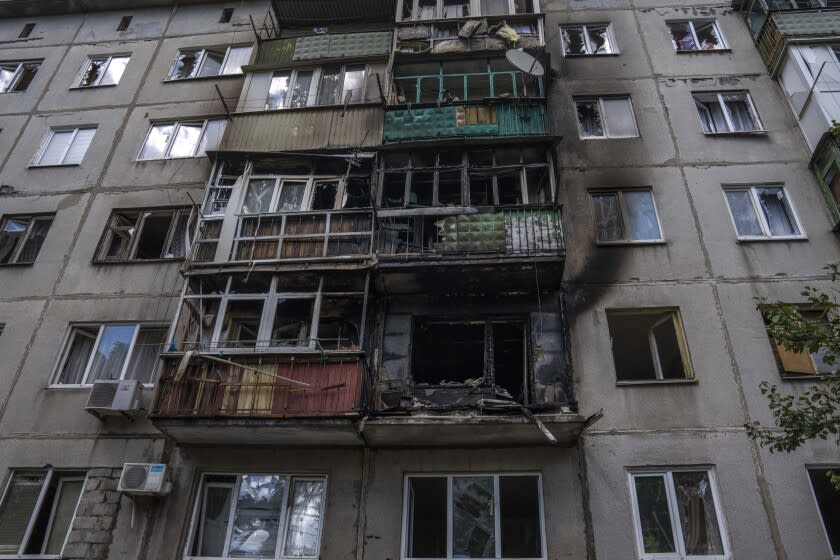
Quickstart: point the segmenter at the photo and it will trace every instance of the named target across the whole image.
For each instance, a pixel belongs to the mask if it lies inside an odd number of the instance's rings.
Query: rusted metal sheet
[[[236,114],[227,126],[219,151],[224,152],[260,152],[265,153],[285,151],[338,148],[376,147],[382,138],[383,112],[380,106],[364,106],[360,107],[348,107],[346,111],[338,108],[307,110],[289,110],[270,112]]]

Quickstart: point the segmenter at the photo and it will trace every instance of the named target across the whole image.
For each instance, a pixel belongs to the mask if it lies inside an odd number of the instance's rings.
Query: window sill
[[[733,49],[726,47],[728,48],[712,49],[704,49],[682,50],[675,50],[676,54],[681,55],[685,54],[690,55],[694,54],[725,53],[731,53]]]
[[[616,57],[620,56],[621,52],[612,52],[610,53],[580,53],[568,54],[564,53],[562,54],[563,58],[586,58],[609,57]]]
[[[0,263],[0,268],[8,267],[10,267],[8,268],[34,266],[34,261],[32,262],[24,262],[4,263]]]
[[[164,162],[173,161],[180,161],[192,159],[204,159],[207,157],[205,153],[202,155],[187,156],[175,157],[161,158],[139,159],[135,160],[135,163]]]
[[[31,164],[27,166],[29,169],[38,168],[61,168],[80,167],[79,162],[74,164],[51,164],[47,165],[35,164]]]
[[[615,136],[611,137],[603,136],[596,136],[580,137],[579,139],[583,141],[596,140],[596,141],[613,140],[623,140],[636,139],[640,138],[640,135],[636,135],[634,136]]]
[[[628,241],[595,241],[597,247],[615,247],[643,245],[667,245],[667,241],[663,239],[658,240],[650,240]]]
[[[667,385],[696,385],[699,381],[696,379],[677,379],[673,380],[649,380],[627,381],[616,381],[616,386],[644,386]]]
[[[114,88],[118,86],[118,84],[106,84],[102,85],[80,86],[74,86],[67,89],[74,91],[79,91],[97,89]]]
[[[190,82],[203,81],[223,79],[240,78],[244,77],[244,73],[239,73],[237,74],[227,74],[208,76],[174,79],[165,79],[161,82],[164,84],[168,84],[186,82]]]
[[[737,243],[745,243],[778,242],[792,241],[797,242],[801,242],[808,241],[807,236],[802,235],[798,236],[774,236],[752,237],[737,237]]]
[[[819,374],[815,375],[811,374],[788,374],[782,373],[781,376],[782,381],[787,382],[805,382],[812,383],[817,382],[826,381],[829,376],[830,378],[832,374]]]
[[[316,104],[302,107],[285,107],[259,110],[253,111],[240,111],[233,114],[234,116],[239,115],[249,115],[257,113],[272,113],[327,110],[337,110],[344,109],[344,104],[324,104],[320,105]],[[364,101],[360,102],[350,103],[346,107],[361,107],[370,106],[381,107],[381,103],[370,101]],[[438,107],[438,103],[428,103],[427,105],[431,107]],[[413,108],[425,104],[413,104]]]
[[[709,137],[720,137],[743,136],[767,136],[767,130],[754,130],[752,131],[745,131],[723,132],[703,132],[703,135]]]
[[[52,383],[46,386],[46,390],[71,391],[89,391],[93,388],[93,384],[58,384]],[[154,389],[155,385],[153,384],[141,384],[144,390],[149,389]],[[2,559],[1,555],[0,559]]]
[[[145,259],[132,259],[110,260],[93,259],[91,262],[95,265],[117,265],[140,264],[154,264],[178,262],[182,262],[185,257],[175,257],[173,258]]]

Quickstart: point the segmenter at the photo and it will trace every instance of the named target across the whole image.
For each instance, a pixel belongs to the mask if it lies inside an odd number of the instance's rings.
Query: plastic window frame
[[[620,54],[620,50],[617,44],[613,26],[611,22],[605,23],[594,23],[578,24],[574,23],[560,24],[561,56],[566,57],[611,56]],[[587,27],[606,27],[611,51],[603,53],[596,53],[591,51],[593,51]],[[563,31],[570,28],[582,28],[584,43],[587,53],[566,53],[567,44],[563,38]]]
[[[47,472],[25,531],[17,554],[0,554],[0,560],[7,559],[31,559],[36,560],[53,559],[57,560],[61,559],[72,528],[72,524],[76,517],[81,498],[85,490],[88,473],[85,469],[55,469],[50,467],[46,469],[42,468],[12,468],[0,498],[0,510],[4,506],[16,472]],[[56,507],[59,502],[55,499],[60,495],[58,491],[65,480],[82,480],[82,490],[74,508],[73,514],[59,554],[55,555],[48,555],[43,552],[48,544],[48,538],[55,519]],[[24,554],[23,551],[29,543],[35,524],[43,506],[47,491],[55,476],[59,477],[59,482],[42,544],[40,554]],[[65,472],[69,474],[84,472],[84,476],[61,476]]]
[[[201,120],[167,121],[159,121],[151,123],[146,133],[142,142],[136,158],[137,162],[149,161],[172,160],[195,158],[202,158],[206,154],[197,154],[198,150],[202,143],[210,121],[228,121],[224,118],[208,118]],[[194,125],[199,123],[203,124],[201,130],[195,145],[191,151],[191,155],[179,156],[171,156],[171,151],[175,144],[181,126]],[[150,136],[155,127],[171,125],[175,127],[171,136],[167,142],[163,155],[159,157],[141,157]]]
[[[185,543],[183,556],[185,560],[229,560],[236,558],[227,555],[230,543],[237,507],[239,493],[243,476],[276,476],[286,479],[286,492],[283,498],[275,552],[272,558],[279,560],[316,559],[320,557],[329,487],[328,475],[315,473],[308,474],[255,472],[251,473],[235,472],[203,472],[199,478],[192,507],[192,512],[190,516],[190,524]],[[191,555],[190,551],[197,535],[197,531],[203,530],[198,525],[200,518],[199,505],[203,505],[202,500],[207,486],[206,479],[210,476],[231,476],[236,478],[231,490],[230,511],[228,517],[228,523],[223,550],[225,555],[212,557]],[[294,485],[298,481],[315,481],[324,483],[320,513],[320,531],[318,537],[318,549],[314,556],[287,556],[283,554],[286,544],[286,538],[291,515],[291,501],[293,497]],[[221,483],[210,483],[216,487],[231,487]]]
[[[623,238],[619,239],[604,241],[598,239],[597,222],[595,225],[595,244],[604,246],[615,245],[631,245],[661,244],[666,241],[663,230],[653,190],[651,187],[634,187],[630,188],[595,190],[589,192],[591,202],[593,217],[597,217],[594,201],[597,196],[607,196],[611,195],[616,196],[618,203],[619,217],[621,220],[622,230],[624,234]],[[651,196],[651,201],[659,233],[659,238],[655,239],[635,240],[629,236],[629,231],[625,209],[624,196],[625,192],[648,192]]]
[[[15,265],[26,265],[33,264],[37,258],[37,254],[34,261],[20,262],[18,260],[23,249],[30,237],[35,222],[48,220],[51,222],[46,234],[48,235],[55,218],[55,213],[45,213],[43,214],[30,214],[16,215],[12,214],[0,215],[0,240],[4,235],[4,227],[8,220],[12,220],[19,221],[28,220],[26,230],[23,235],[11,258],[5,263],[0,263],[0,266]]]
[[[469,16],[454,18],[443,18],[443,0],[435,0],[435,17],[431,18],[419,18],[419,0],[400,0],[398,4],[396,14],[399,22],[419,22],[439,20],[452,20],[487,17],[481,13],[481,0],[469,0]],[[516,7],[515,0],[506,0],[508,5],[508,13],[489,17],[502,17],[505,15],[519,15],[516,11]],[[402,18],[404,3],[411,3],[411,18],[407,19]],[[532,15],[541,14],[540,0],[533,0],[534,11]]]
[[[289,80],[282,106],[270,108],[268,102],[270,93],[266,94],[264,109],[265,111],[302,109],[312,107],[333,107],[345,105],[346,93],[344,89],[344,84],[348,66],[364,66],[364,75],[362,83],[361,94],[359,100],[349,102],[350,105],[365,103],[367,98],[366,94],[371,71],[370,65],[363,63],[348,63],[341,65],[339,85],[338,89],[341,93],[342,99],[338,104],[318,104],[318,98],[321,90],[324,67],[320,66],[276,71],[272,73],[271,80],[278,76],[289,75]],[[313,72],[311,85],[307,95],[307,103],[302,107],[290,107],[291,94],[296,84],[300,72],[309,72]]]
[[[91,369],[95,355],[105,328],[111,326],[135,326],[132,338],[126,353],[126,357],[121,367],[119,379],[114,381],[123,381],[132,357],[132,356],[141,328],[155,328],[168,331],[170,324],[158,322],[80,322],[78,323],[71,323],[64,337],[61,347],[61,351],[48,388],[91,388],[95,380],[90,380]],[[69,357],[76,330],[83,327],[97,328],[97,334],[90,355],[87,360],[81,383],[73,384],[61,383],[59,379],[65,364]],[[158,359],[150,377],[150,382],[142,384],[144,388],[153,388],[155,379],[160,366]],[[166,339],[163,340],[161,353],[165,349]]]
[[[783,184],[761,184],[759,185],[724,185],[722,189],[727,210],[737,237],[737,241],[798,240],[804,240],[808,238],[788,191]],[[786,203],[785,208],[790,211],[788,216],[801,232],[797,235],[773,235],[760,207],[760,203],[758,199],[758,190],[766,188],[778,188],[782,190]],[[749,191],[752,207],[762,231],[762,235],[743,235],[738,231],[737,224],[726,193],[736,191]]]
[[[493,506],[494,512],[501,512],[500,503],[500,477],[528,476],[537,478],[540,524],[541,556],[534,558],[519,558],[515,560],[546,560],[548,556],[547,552],[546,529],[542,472],[519,471],[515,472],[471,472],[453,473],[449,472],[437,473],[406,473],[403,478],[403,486],[400,560],[452,560],[456,558],[453,553],[454,532],[453,501],[453,478],[472,478],[493,477],[494,499]],[[445,478],[447,482],[447,520],[447,554],[445,558],[422,558],[410,556],[408,548],[409,541],[408,529],[410,513],[409,508],[409,481],[413,478]],[[501,515],[494,515],[495,553],[491,560],[506,560],[501,554]]]
[[[660,469],[628,469],[627,474],[630,487],[630,493],[636,545],[640,560],[729,560],[731,556],[728,531],[720,502],[717,478],[714,468],[708,466],[669,467]],[[685,549],[684,537],[679,518],[673,475],[680,472],[704,472],[708,477],[724,554],[720,555],[705,555],[699,556],[686,554]],[[676,550],[672,553],[645,553],[639,513],[638,499],[635,481],[637,477],[664,478],[672,533],[674,537]]]
[[[95,137],[95,131],[99,128],[96,126],[81,126],[79,127],[58,127],[50,129],[37,153],[31,166],[34,167],[49,167],[72,166],[80,166],[86,155],[87,151],[82,155],[82,159],[77,163],[66,163],[65,159],[72,148],[80,130],[94,130],[94,136],[91,140],[91,144]],[[61,157],[60,163],[40,163],[56,133],[72,131],[73,135]]]
[[[716,52],[729,50],[729,44],[722,31],[720,24],[716,18],[701,18],[699,19],[688,19],[668,20],[666,23],[675,51],[679,53],[691,53]],[[703,49],[699,48],[700,42],[696,32],[695,24],[701,24],[712,23],[720,41],[720,47],[713,49]],[[677,44],[672,31],[671,26],[677,24],[688,24],[692,39],[697,48],[693,49],[680,49]]]
[[[575,117],[578,128],[580,140],[630,139],[631,138],[640,138],[640,132],[632,100],[630,95],[611,95],[607,96],[596,96],[574,97]],[[606,112],[604,108],[604,100],[617,100],[619,99],[627,101],[636,131],[634,135],[616,135],[610,134],[609,127],[606,117]],[[604,134],[600,136],[588,135],[584,135],[584,130],[581,122],[577,114],[577,105],[581,102],[592,102],[596,102],[600,117]]]
[[[72,89],[85,89],[103,87],[116,87],[123,76],[114,84],[100,84],[103,79],[111,63],[114,58],[127,58],[126,66],[131,58],[131,53],[117,53],[119,54],[97,55],[89,55],[83,63],[79,73],[73,83]],[[96,83],[85,85],[81,83],[85,74],[93,62],[105,60],[105,64],[102,69]]]
[[[27,90],[17,90],[15,89],[23,72],[24,65],[29,64],[38,64],[38,68],[36,70],[36,74],[40,68],[40,67],[43,62],[43,59],[34,59],[30,60],[12,61],[3,63],[8,65],[17,64],[17,67],[8,86],[4,89],[0,90],[0,94],[21,93],[25,92]]]
[[[253,54],[253,44],[234,44],[225,46],[225,54],[221,63],[219,73],[205,76],[201,76],[200,74],[206,60],[208,50],[221,47],[206,46],[202,47],[187,47],[178,49],[174,60],[169,69],[165,82],[178,82],[186,80],[205,79],[226,76],[243,76],[244,72],[222,73],[227,63],[232,49],[248,47],[251,49],[251,54]],[[194,75],[178,78],[173,76],[181,56],[186,53],[199,53],[198,60],[195,67]]]
[[[751,95],[748,91],[742,90],[735,91],[695,91],[691,93],[698,115],[703,133],[705,136],[749,134],[767,133],[765,129],[755,106]],[[723,95],[730,95],[733,94],[744,95],[751,116],[757,128],[749,130],[735,130],[733,123],[732,117],[723,99]],[[704,104],[711,103],[711,101],[701,101],[696,96],[716,95],[716,102],[720,107],[729,130],[725,131],[706,131],[699,105]]]
[[[237,205],[238,210],[236,214],[238,217],[245,216],[255,216],[267,214],[306,212],[313,211],[311,208],[316,185],[320,183],[328,183],[334,181],[338,183],[334,205],[332,209],[316,210],[320,212],[328,212],[332,210],[341,210],[346,190],[346,182],[345,177],[325,175],[249,175],[243,183],[241,199]],[[274,180],[274,184],[267,212],[253,213],[246,213],[243,209],[251,181]],[[300,208],[293,210],[282,210],[277,209],[284,184],[291,183],[306,182]]]
[[[138,259],[136,255],[138,245],[145,226],[145,222],[149,215],[169,213],[172,217],[166,236],[163,249],[164,253],[169,252],[174,241],[178,223],[183,215],[188,215],[187,231],[189,231],[192,220],[192,206],[179,206],[175,207],[118,209],[112,210],[95,254],[94,262],[99,263],[122,262],[151,262],[163,260],[171,261],[184,259],[186,255],[170,257],[162,256],[155,259]],[[134,224],[135,233],[132,237],[127,249],[127,254],[119,257],[108,257],[104,254],[114,235],[114,223],[117,213],[137,212],[138,216]],[[185,252],[189,252],[189,247],[186,247]]]

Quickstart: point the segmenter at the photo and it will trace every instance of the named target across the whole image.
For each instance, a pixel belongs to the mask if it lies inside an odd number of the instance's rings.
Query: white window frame
[[[230,556],[210,557],[190,555],[190,550],[195,540],[197,527],[199,520],[199,504],[203,503],[202,499],[207,487],[206,478],[210,476],[232,476],[237,478],[231,490],[231,502],[226,535],[223,550],[229,549],[237,506],[237,501],[243,476],[277,476],[286,479],[287,487],[283,499],[275,553],[273,558],[278,560],[293,559],[310,559],[314,560],[320,557],[324,528],[324,521],[329,492],[329,480],[326,474],[311,473],[307,474],[252,472],[205,472],[200,475],[200,479],[192,507],[192,513],[190,517],[190,528],[185,544],[183,557],[187,560],[230,560]],[[289,512],[290,502],[294,489],[294,483],[298,481],[314,481],[323,482],[324,488],[320,511],[321,529],[318,539],[318,550],[314,556],[287,556],[283,554],[285,548],[288,525],[290,518]],[[211,483],[211,487],[230,487],[226,484]]]
[[[720,501],[715,470],[709,466],[685,467],[669,467],[661,469],[629,469],[627,473],[630,487],[631,503],[637,549],[640,560],[730,560],[731,556],[728,532]],[[708,476],[724,553],[723,555],[686,555],[685,550],[684,537],[680,523],[674,487],[673,472],[704,472]],[[636,477],[664,477],[665,483],[671,528],[677,550],[673,553],[645,553],[635,481]]]
[[[824,536],[827,549],[832,560],[840,560],[840,554],[834,554],[831,547],[831,544],[825,521],[822,515],[814,488],[811,480],[809,471],[815,470],[829,470],[840,471],[840,463],[832,464],[807,464],[805,470],[805,476],[814,501],[814,506],[818,515]]]
[[[0,90],[0,94],[15,93],[24,93],[26,90],[15,91],[14,89],[19,81],[25,64],[38,64],[38,68],[36,71],[36,75],[40,68],[40,67],[44,60],[36,59],[31,60],[11,61],[3,63],[8,65],[17,64],[17,67],[10,82],[6,89]]]
[[[597,245],[626,245],[631,244],[635,245],[656,244],[661,244],[666,242],[656,202],[656,198],[652,188],[634,188],[605,189],[603,190],[593,190],[589,192],[591,201],[593,208],[593,216],[596,216],[594,201],[595,197],[600,196],[616,195],[618,202],[619,217],[622,221],[622,226],[625,236],[623,239],[619,239],[608,241],[602,241],[598,239],[597,223],[596,225],[595,240]],[[625,210],[624,195],[627,192],[646,192],[650,193],[654,214],[659,232],[659,239],[635,240],[628,235],[629,231]]]
[[[324,67],[313,67],[292,69],[272,72],[271,80],[277,75],[289,74],[289,81],[286,93],[281,107],[270,108],[268,103],[270,92],[266,94],[264,107],[265,111],[296,109],[306,108],[315,106],[326,107],[344,105],[344,83],[348,66],[364,66],[364,75],[362,89],[359,100],[349,103],[353,105],[366,102],[368,80],[371,74],[370,65],[363,63],[358,64],[348,63],[341,65],[339,90],[343,99],[337,104],[329,104],[319,105],[317,101],[321,90],[321,82],[323,75]],[[305,107],[290,107],[291,94],[295,86],[300,72],[309,72],[313,72],[311,87],[307,95],[307,101]]]
[[[210,118],[201,120],[165,121],[152,122],[149,127],[144,138],[135,161],[157,161],[171,159],[203,158],[206,154],[198,154],[197,152],[203,142],[209,121],[227,121],[227,118]],[[181,156],[171,156],[170,154],[177,138],[179,130],[182,125],[194,125],[202,122],[202,128],[195,146],[191,155]],[[175,128],[167,144],[162,157],[150,158],[143,158],[142,153],[155,126],[173,125]]]
[[[608,56],[620,54],[620,50],[617,44],[612,23],[598,23],[576,24],[574,23],[560,24],[561,56],[566,57]],[[587,53],[566,53],[566,44],[563,38],[563,32],[565,28],[574,28],[579,27],[583,29],[583,37]],[[589,27],[606,27],[610,46],[611,48],[609,52],[601,53],[594,53],[587,28]]]
[[[81,126],[79,127],[61,127],[51,128],[38,151],[31,166],[34,167],[49,167],[72,166],[79,166],[86,155],[87,149],[79,163],[65,163],[65,159],[72,148],[80,130],[97,130],[98,126]],[[56,133],[61,132],[66,132],[72,131],[73,135],[67,147],[62,155],[60,163],[50,164],[42,164],[41,160]],[[91,140],[91,144],[96,135],[94,131],[94,136]]]
[[[27,545],[44,502],[47,491],[55,476],[61,477],[63,472],[81,472],[86,470],[43,468],[15,468],[10,470],[3,492],[0,496],[0,507],[4,505],[11,488],[13,479],[16,472],[47,472],[31,516],[28,522],[18,553],[10,555],[0,554],[0,559],[53,559],[57,560],[61,558],[78,511],[78,507],[85,490],[87,478],[87,471],[84,476],[64,477],[60,478],[42,545],[41,552],[36,554],[24,554],[23,551]],[[43,553],[48,543],[48,539],[55,517],[55,509],[58,504],[57,498],[60,494],[60,489],[65,479],[82,481],[82,491],[76,503],[67,533],[61,548],[61,553],[57,555],[48,555]]]
[[[690,20],[684,19],[667,21],[666,24],[676,52],[680,53],[705,52],[716,52],[729,50],[728,42],[723,34],[718,20],[713,18],[701,18]],[[716,32],[720,42],[720,46],[715,49],[703,49],[699,48],[700,42],[695,29],[695,23],[701,24],[712,23]],[[698,48],[692,49],[680,49],[677,44],[670,26],[673,24],[688,24],[694,43]]]
[[[638,123],[635,114],[635,109],[630,95],[611,95],[607,96],[590,96],[574,97],[575,119],[577,123],[579,134],[579,139],[584,140],[624,139],[633,138],[640,138],[640,133]],[[610,135],[609,126],[605,117],[606,113],[603,103],[605,99],[622,99],[628,102],[636,131],[635,135]],[[585,135],[583,128],[577,114],[577,104],[580,102],[593,102],[597,102],[599,113],[601,120],[604,135],[600,136]]]
[[[481,12],[481,0],[469,0],[470,8],[468,18],[443,18],[443,0],[436,0],[435,17],[431,19],[423,19],[419,18],[419,0],[400,0],[397,7],[397,11],[398,21],[432,21],[437,19],[452,20],[485,17]],[[404,3],[411,3],[412,7],[412,19],[402,19],[403,7]],[[508,13],[492,17],[502,17],[505,15],[515,15],[515,0],[507,0],[508,6]],[[534,10],[534,15],[541,13],[540,0],[533,0]]]
[[[720,135],[743,134],[752,134],[765,133],[766,131],[755,107],[751,94],[748,91],[740,90],[738,91],[696,91],[692,92],[692,100],[694,101],[703,134],[709,136]],[[707,103],[697,100],[697,95],[716,95],[717,100],[729,130],[725,131],[717,131],[707,132],[703,124],[703,120],[698,103]],[[750,130],[735,130],[732,118],[722,96],[728,94],[740,94],[744,95],[751,115],[757,128]]]
[[[726,207],[738,240],[743,241],[788,240],[807,239],[807,235],[787,189],[783,184],[753,184],[751,185],[724,185],[722,190]],[[761,210],[757,192],[764,188],[780,188],[784,192],[784,196],[791,214],[789,218],[793,221],[800,231],[799,235],[772,235],[769,225]],[[737,224],[726,193],[732,191],[745,191],[749,192],[753,210],[764,235],[743,235],[738,232]]]
[[[16,248],[8,263],[0,263],[0,266],[5,266],[19,264],[34,264],[35,261],[19,263],[18,259],[32,232],[35,221],[43,221],[48,220],[51,222],[47,232],[47,236],[55,219],[55,214],[27,214],[21,215],[7,214],[5,215],[0,215],[0,239],[3,235],[3,228],[8,220],[20,221],[24,220],[28,220],[26,230],[23,235],[20,242]]]
[[[115,87],[120,83],[108,84],[101,85],[101,82],[106,74],[111,63],[114,58],[128,58],[127,65],[130,60],[132,53],[119,53],[108,55],[89,55],[85,60],[78,75],[76,77],[73,83],[73,89],[85,89],[101,87]],[[81,83],[86,73],[94,61],[105,61],[99,76],[95,83],[87,85]]]
[[[221,73],[228,61],[232,49],[250,47],[251,49],[251,55],[253,55],[253,44],[234,44],[225,46],[225,55],[220,66],[220,73],[206,76],[200,76],[201,70],[205,62],[208,49],[217,48],[221,48],[221,46],[217,47],[209,46],[191,48],[187,47],[178,50],[174,60],[170,67],[165,81],[179,82],[179,81],[199,79],[210,79],[225,76],[242,76],[243,72],[225,74]],[[195,76],[180,78],[173,77],[173,73],[182,55],[188,52],[194,52],[199,53],[195,68]]]
[[[185,255],[169,257],[162,257],[155,259],[137,259],[137,247],[144,230],[148,214],[159,214],[169,213],[173,218],[168,229],[164,243],[164,250],[169,250],[174,242],[177,231],[177,226],[183,216],[187,214],[187,232],[189,232],[192,221],[192,207],[186,206],[166,207],[157,208],[153,207],[129,209],[113,209],[110,215],[94,258],[94,262],[100,263],[117,262],[146,262],[183,260],[190,251],[189,245],[185,243]],[[116,213],[138,212],[138,216],[134,225],[135,232],[127,248],[128,256],[118,258],[114,257],[110,258],[105,255],[105,251],[114,235],[113,223]]]
[[[116,326],[134,326],[134,332],[129,346],[127,350],[125,360],[121,368],[119,380],[124,380],[141,328],[146,327],[167,330],[171,326],[167,323],[151,322],[81,322],[79,323],[71,323],[64,338],[59,356],[49,388],[81,388],[92,387],[94,381],[89,379],[91,372],[91,367],[105,327]],[[82,383],[78,384],[70,384],[60,383],[59,378],[70,353],[75,330],[86,327],[98,329],[92,350],[85,367]],[[155,379],[160,365],[158,360],[150,377],[150,382],[142,385],[147,388],[153,388]],[[162,352],[166,350],[165,346],[169,341],[165,337]]]
[[[403,500],[401,531],[400,560],[453,560],[453,521],[453,478],[468,477],[466,478],[492,477],[494,489],[494,512],[500,512],[500,500],[499,481],[500,477],[528,476],[537,477],[540,525],[541,556],[535,558],[523,559],[518,558],[514,560],[547,560],[547,550],[545,514],[544,507],[544,494],[542,474],[538,472],[522,471],[515,472],[468,472],[454,473],[450,472],[434,473],[410,473],[403,475]],[[409,507],[409,481],[413,478],[447,478],[447,558],[417,558],[409,556],[408,545],[408,522],[410,514]],[[506,560],[501,555],[501,533],[500,529],[501,515],[495,515],[495,554],[493,558],[497,560]]]
[[[258,214],[245,213],[243,209],[251,181],[264,180],[275,180],[268,211],[261,214],[304,212],[314,211],[311,208],[316,184],[327,182],[338,182],[335,202],[332,209],[317,210],[317,212],[327,212],[341,209],[346,189],[346,180],[342,177],[323,175],[249,175],[243,183],[241,199],[237,205],[238,211],[237,215],[241,216]],[[282,185],[286,182],[306,182],[300,210],[279,211],[277,207],[282,190]]]

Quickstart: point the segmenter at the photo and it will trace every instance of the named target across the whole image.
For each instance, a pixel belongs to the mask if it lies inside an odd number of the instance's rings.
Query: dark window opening
[[[407,555],[412,558],[445,558],[447,554],[447,479],[443,477],[411,477],[409,481],[409,500],[408,538]]]
[[[134,16],[123,16],[120,21],[116,29],[118,31],[126,31],[128,28]]]
[[[346,182],[343,208],[366,208],[371,206],[370,182],[368,177],[349,177]]]
[[[223,8],[219,21],[219,23],[229,23],[231,20],[234,12],[234,8]]]
[[[30,36],[36,25],[35,23],[26,23],[22,29],[18,37],[19,38],[27,38]]]
[[[485,345],[485,322],[454,323],[418,321],[415,327],[413,350],[413,378],[415,383],[426,383],[436,385],[445,381],[452,382],[463,382],[469,379],[476,379],[484,377],[485,363],[484,349]]]
[[[461,173],[459,169],[454,171],[441,171],[439,174],[438,199],[438,204],[446,206],[459,206],[462,204],[461,185]]]
[[[157,259],[161,258],[171,224],[173,215],[170,213],[165,214],[153,214],[146,217],[143,221],[142,230],[138,241],[136,259]]]
[[[492,176],[484,174],[470,174],[470,205],[475,206],[488,206],[493,204],[493,183]]]
[[[314,210],[329,210],[334,209],[338,186],[337,181],[330,181],[326,182],[320,182],[315,184],[312,200],[311,209]]]
[[[501,205],[519,205],[523,203],[522,197],[521,178],[521,174],[514,172],[509,172],[497,174],[497,180],[499,203]]]
[[[524,327],[523,323],[497,323],[493,322],[492,327],[494,377],[495,386],[506,389],[513,399],[521,403],[525,403],[529,400],[525,390],[526,386],[525,378],[527,370],[526,361]]]
[[[219,341],[222,347],[239,348],[251,348],[256,347],[264,302],[260,300],[230,300],[227,305]]]
[[[831,469],[808,469],[809,476],[820,514],[830,545],[831,550],[833,555],[840,555],[840,491],[834,487],[828,474]],[[834,473],[839,469],[833,469]]]
[[[499,476],[499,483],[500,533],[502,553],[503,558],[538,558],[542,555],[541,536],[541,527],[539,503],[539,485],[538,478],[534,476]]]
[[[322,301],[318,326],[318,338],[323,348],[327,350],[358,350],[360,345],[360,332],[363,302],[362,298],[356,297],[325,297]]]
[[[409,202],[409,206],[432,206],[433,202],[434,172],[427,171],[425,172],[414,172],[412,176],[410,197]]]
[[[271,336],[271,346],[302,346],[308,341],[313,312],[314,300],[306,298],[304,299],[282,299],[278,300]]]
[[[617,377],[618,381],[645,381],[691,379],[686,350],[676,311],[628,312],[608,312],[607,317]]]
[[[382,205],[387,208],[400,207],[404,206],[404,201],[406,181],[406,174],[401,172],[385,173],[383,185],[383,194]]]
[[[6,325],[6,323],[0,323],[0,335],[2,335],[5,329]]]

